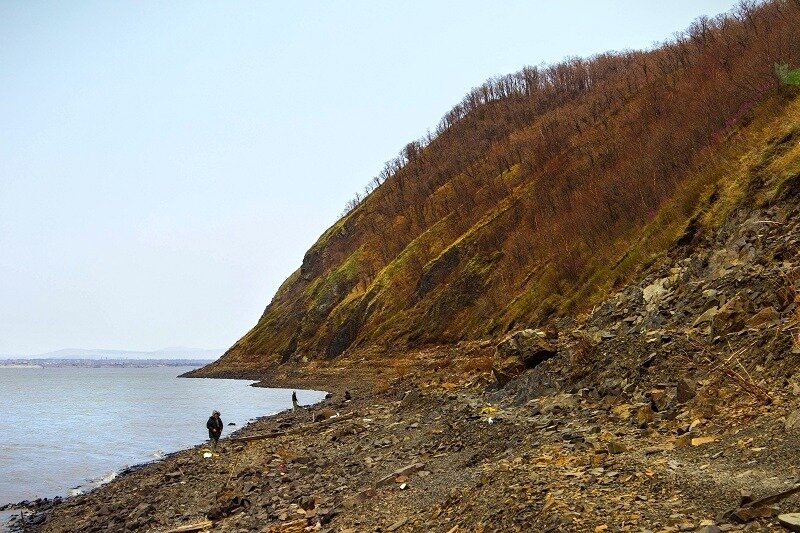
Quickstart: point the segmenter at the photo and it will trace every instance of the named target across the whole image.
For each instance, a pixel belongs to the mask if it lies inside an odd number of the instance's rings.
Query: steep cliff
[[[722,18],[697,20],[688,30],[655,50],[604,54],[492,79],[471,92],[443,118],[434,135],[406,146],[375,180],[370,194],[352,203],[348,212],[321,236],[304,257],[302,264],[282,285],[255,326],[218,361],[196,374],[205,375],[254,371],[293,362],[335,360],[359,353],[392,352],[428,345],[498,337],[513,329],[544,324],[556,317],[588,310],[611,290],[637,278],[676,247],[690,246],[723,223],[727,215],[747,199],[753,184],[794,190],[800,165],[796,148],[800,127],[796,88],[786,80],[786,69],[800,65],[800,5],[788,0],[741,7]]]

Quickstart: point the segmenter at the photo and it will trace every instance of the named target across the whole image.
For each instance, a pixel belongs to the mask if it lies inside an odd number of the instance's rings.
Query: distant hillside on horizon
[[[221,356],[225,350],[221,348],[211,349],[199,349],[180,347],[173,347],[152,351],[107,350],[101,349],[75,349],[69,348],[41,354],[34,355],[16,356],[17,358],[36,359],[182,359],[205,360],[214,360]]]

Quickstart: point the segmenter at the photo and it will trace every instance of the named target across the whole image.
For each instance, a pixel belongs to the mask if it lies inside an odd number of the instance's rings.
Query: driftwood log
[[[243,443],[266,439],[298,434],[316,430],[339,422],[351,419],[359,415],[356,413],[351,413],[330,418],[316,423],[301,426],[282,431],[274,431],[272,432],[228,439],[233,443]]]
[[[757,518],[771,516],[771,509],[766,508],[790,496],[800,492],[800,484],[791,488],[773,495],[751,501],[742,505],[738,508],[728,512],[726,516],[734,519],[741,523],[745,523]]]

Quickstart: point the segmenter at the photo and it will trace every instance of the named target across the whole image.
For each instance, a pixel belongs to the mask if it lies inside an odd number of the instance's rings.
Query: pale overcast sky
[[[612,50],[647,48],[686,28],[696,17],[728,11],[732,0],[614,1],[391,1],[244,2],[4,1],[0,1],[0,355],[34,354],[67,347],[151,350],[167,346],[228,347],[255,323],[282,280],[298,267],[306,249],[336,220],[346,202],[406,143],[423,135],[473,86],[523,67]]]

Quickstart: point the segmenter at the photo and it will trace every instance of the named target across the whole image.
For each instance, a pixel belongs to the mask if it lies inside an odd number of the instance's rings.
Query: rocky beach
[[[357,390],[353,401],[343,402],[339,393],[317,406],[259,420],[223,442],[219,457],[203,458],[203,448],[187,450],[128,472],[88,495],[29,506],[24,528],[30,531],[230,531],[678,531],[781,530],[773,515],[798,508],[794,496],[773,504],[740,508],[740,503],[783,492],[798,484],[798,451],[788,433],[797,399],[788,391],[753,409],[753,398],[735,386],[687,388],[687,383],[655,387],[648,401],[625,391],[631,384],[611,380],[603,386],[526,400],[501,393],[485,394],[486,379],[479,373],[468,383],[410,378],[397,379],[384,391]]]
[[[316,405],[260,419],[223,440],[220,455],[204,459],[201,446],[128,471],[89,494],[57,501],[39,501],[25,506],[25,518],[15,526],[25,531],[257,531],[280,532],[323,531],[654,531],[785,531],[786,514],[799,511],[800,461],[800,376],[797,361],[796,252],[800,237],[798,209],[774,207],[744,214],[688,257],[674,257],[635,285],[627,286],[580,319],[562,319],[546,330],[520,330],[495,343],[487,341],[423,349],[402,354],[366,353],[356,360],[279,366],[259,376],[264,384],[329,389],[330,397]]]

